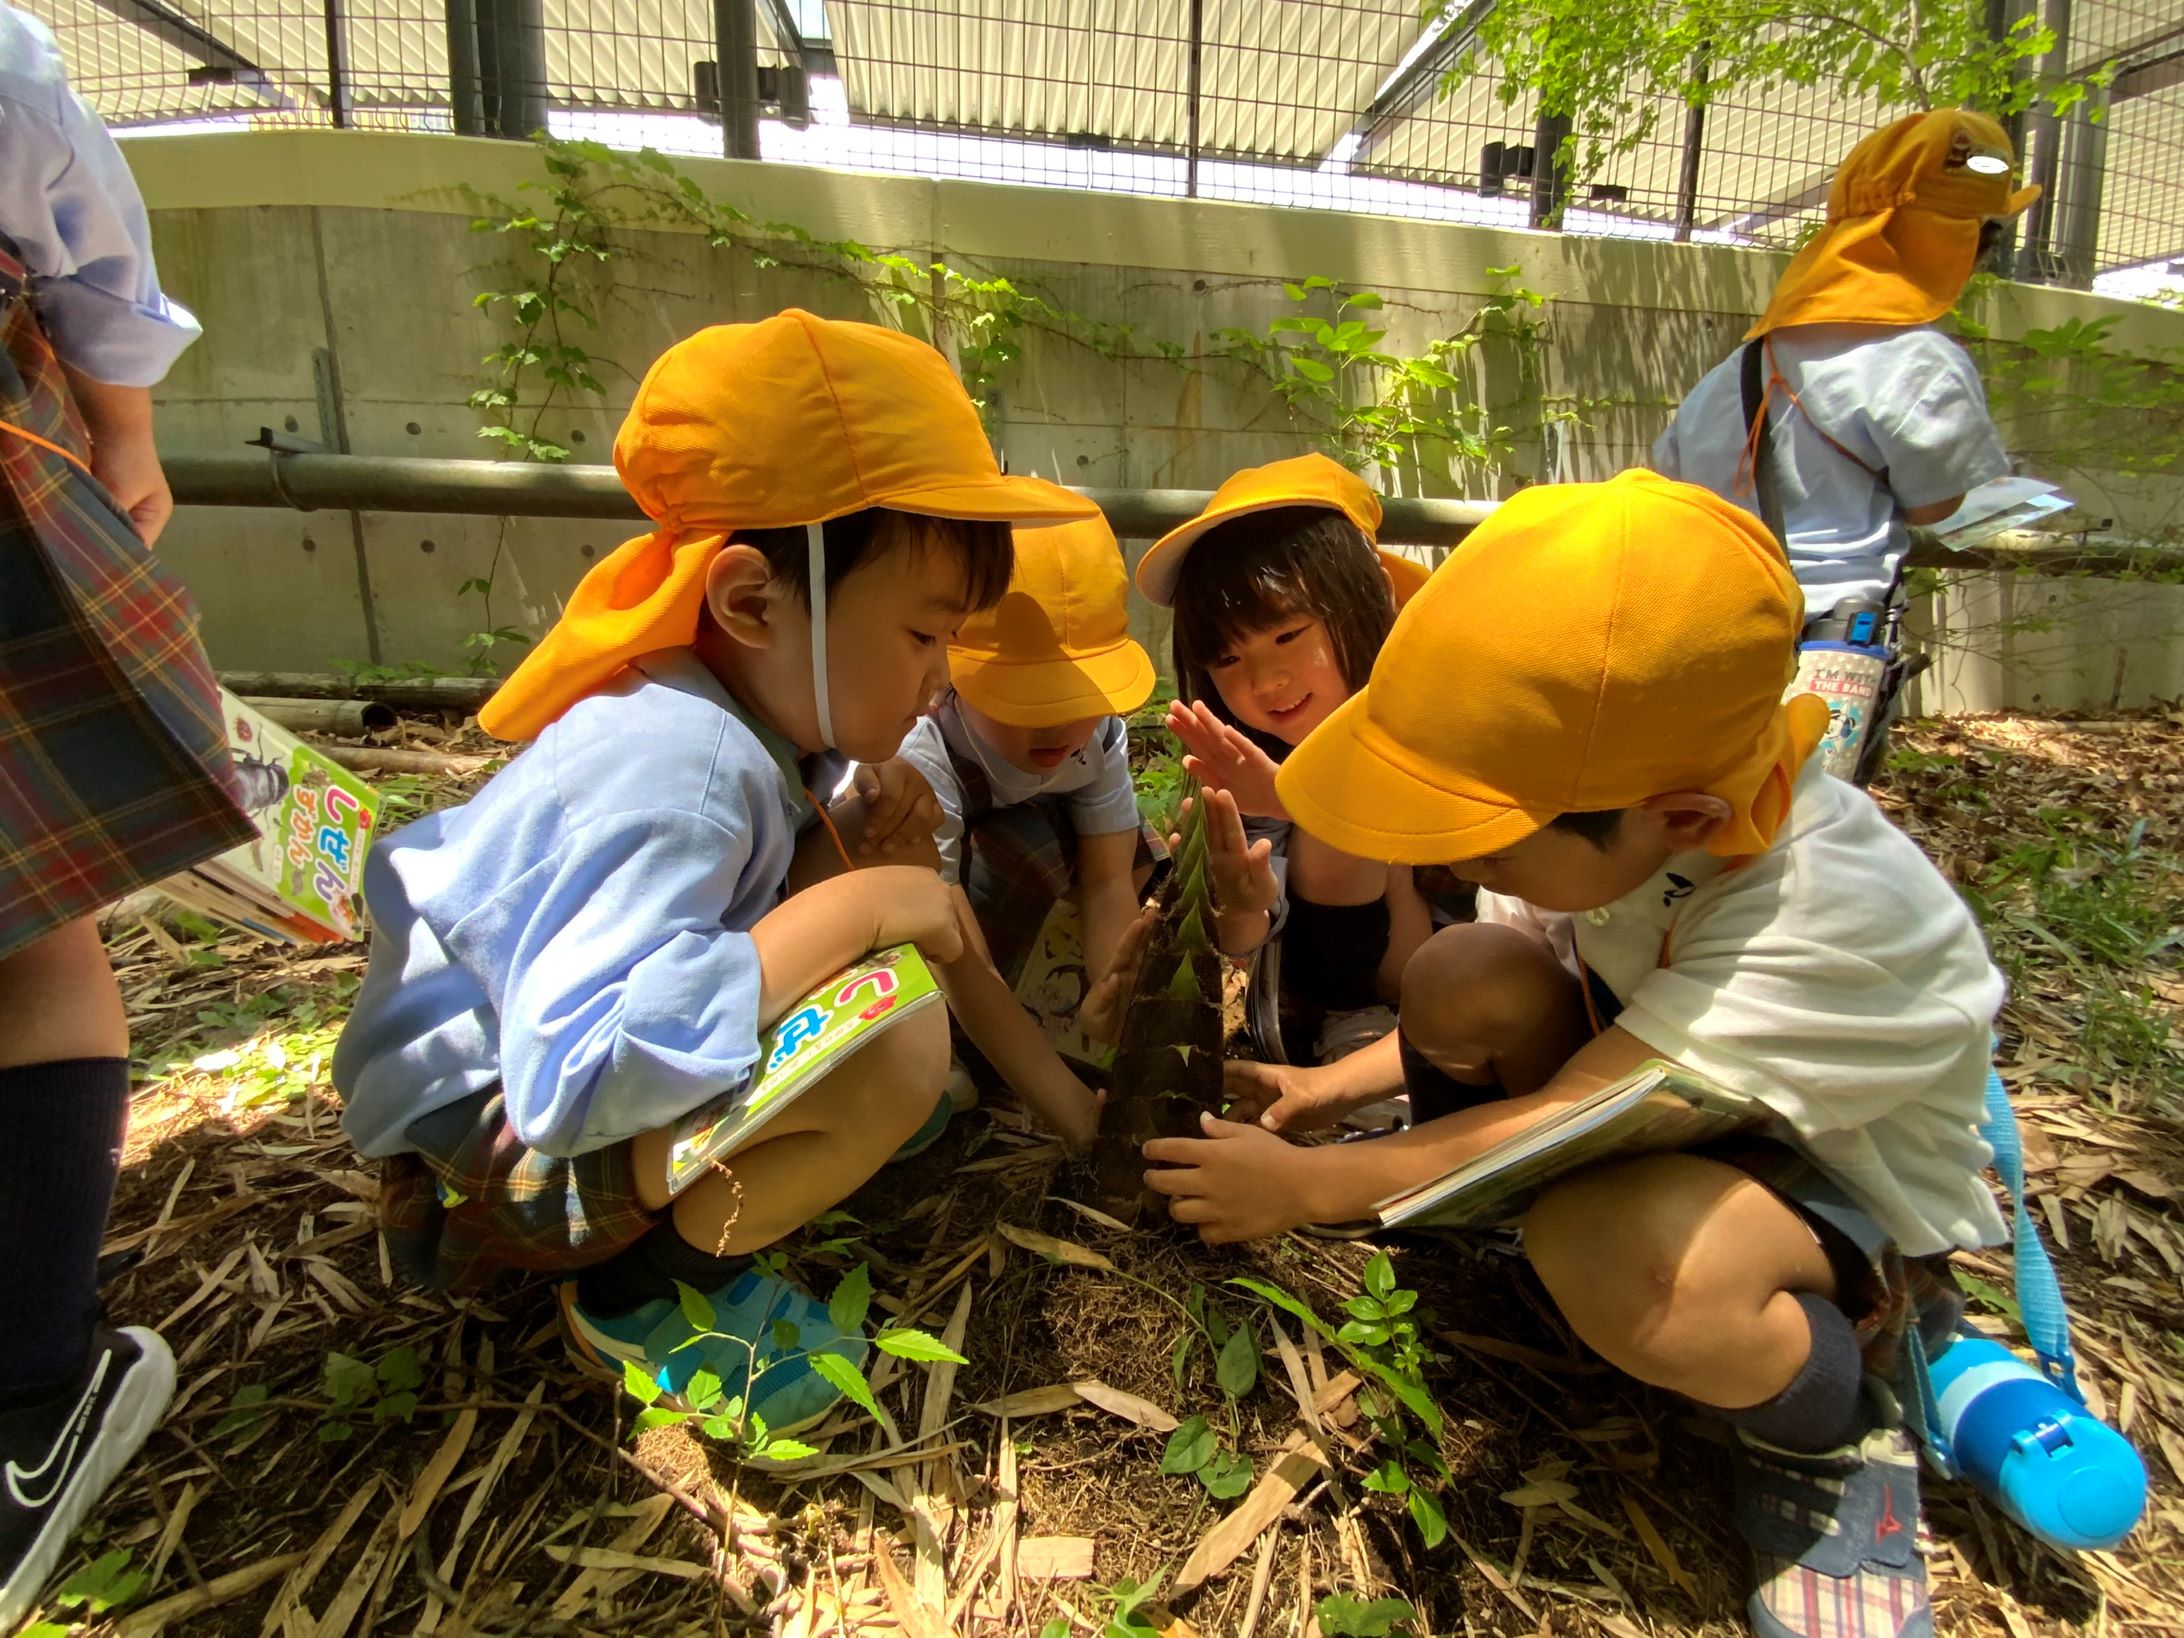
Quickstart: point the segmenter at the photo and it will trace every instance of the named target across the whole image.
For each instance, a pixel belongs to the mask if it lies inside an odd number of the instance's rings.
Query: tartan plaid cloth
[[[391,1267],[427,1288],[457,1292],[477,1289],[507,1269],[563,1274],[607,1259],[641,1238],[658,1219],[639,1202],[631,1146],[627,1141],[571,1158],[546,1155],[522,1142],[507,1121],[502,1090],[495,1085],[413,1122],[406,1135],[418,1150],[390,1157],[382,1165],[379,1211]]]
[[[985,936],[997,970],[1014,987],[1040,937],[1054,903],[1074,886],[1077,835],[1065,796],[1042,797],[1007,807],[995,807],[989,781],[977,764],[950,749],[949,755],[962,795],[964,824],[962,886]],[[1141,823],[1136,865],[1146,866],[1165,855],[1165,846]]]
[[[256,835],[236,803],[218,695],[190,596],[143,544],[100,485],[74,462],[0,427],[0,958],[51,931]],[[39,326],[22,264],[0,239],[0,420],[81,456],[89,443],[49,343]]]

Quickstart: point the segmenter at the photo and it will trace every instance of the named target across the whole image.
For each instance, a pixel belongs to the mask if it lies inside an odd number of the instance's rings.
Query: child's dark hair
[[[1004,523],[933,518],[882,508],[867,508],[832,520],[822,525],[828,592],[863,562],[905,541],[928,553],[936,549],[961,563],[968,612],[979,612],[994,606],[1006,592],[1014,568],[1013,531]],[[790,585],[809,606],[808,538],[802,525],[777,528],[737,530],[732,539],[760,550],[774,578]]]
[[[1597,850],[1605,852],[1619,834],[1626,808],[1562,813],[1549,822],[1549,828],[1570,832],[1591,843]]]
[[[1245,515],[1210,530],[1185,553],[1175,586],[1172,655],[1180,698],[1205,700],[1222,719],[1233,721],[1213,681],[1211,667],[1241,633],[1264,629],[1289,616],[1307,615],[1324,621],[1342,674],[1353,692],[1365,684],[1394,619],[1387,575],[1369,540],[1345,515],[1321,507],[1291,506]],[[1277,758],[1288,748],[1254,734]]]

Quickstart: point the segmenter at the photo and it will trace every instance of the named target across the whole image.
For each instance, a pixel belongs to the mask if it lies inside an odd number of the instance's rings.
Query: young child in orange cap
[[[1900,119],[1860,140],[1832,180],[1824,228],[1799,251],[1737,352],[1710,371],[1685,399],[1652,451],[1656,471],[1699,484],[1762,515],[1763,478],[1771,478],[1778,516],[1772,518],[1805,595],[1807,623],[1819,623],[1846,601],[1887,604],[1909,542],[1907,525],[1937,522],[1955,511],[1968,491],[2011,470],[1972,359],[1934,324],[1952,310],[1975,270],[2041,190],[2011,186],[2015,157],[2003,129],[1985,114],[1945,108]],[[1755,406],[1765,412],[1766,441],[1757,442]]]
[[[1812,757],[1827,712],[1812,695],[1782,701],[1803,605],[1779,546],[1748,514],[1696,487],[1629,472],[1607,483],[1544,486],[1518,494],[1461,545],[1399,617],[1366,687],[1287,759],[1277,785],[1297,823],[1360,857],[1449,862],[1481,887],[1478,923],[1437,933],[1405,970],[1399,1035],[1320,1071],[1231,1064],[1232,1120],[1204,1119],[1205,1137],[1149,1142],[1147,1182],[1209,1241],[1253,1239],[1309,1222],[1349,1222],[1657,1057],[1678,1062],[1766,1107],[1765,1133],[1692,1152],[1608,1162],[1551,1187],[1523,1220],[1525,1254],[1574,1331],[1618,1369],[1695,1400],[1735,1426],[1737,1519],[1759,1562],[1751,1616],[1761,1634],[1847,1638],[1932,1632],[1919,1553],[1915,1452],[1889,1409],[1861,1399],[1861,1375],[1891,1376],[1910,1325],[1938,1346],[1961,1312],[1946,1256],[2007,1237],[1982,1173],[1991,1155],[1976,1133],[2001,982],[1970,913],[1941,875],[1861,791],[1824,773]],[[1284,1139],[1406,1085],[1421,1120],[1409,1131],[1368,1142],[1301,1148]]]
[[[1084,516],[1089,504],[1045,482],[1001,475],[971,404],[937,352],[899,333],[788,311],[761,323],[713,327],[670,349],[647,373],[615,445],[617,469],[656,527],[599,562],[575,591],[559,621],[480,715],[489,732],[535,743],[472,799],[380,840],[364,884],[376,931],[369,970],[333,1063],[349,1136],[384,1165],[381,1207],[391,1257],[412,1279],[464,1290],[509,1267],[565,1275],[563,1314],[581,1359],[618,1377],[632,1365],[674,1395],[703,1367],[777,1433],[812,1422],[838,1397],[809,1361],[823,1350],[862,1365],[865,1340],[834,1328],[822,1303],[751,1258],[862,1184],[934,1110],[948,1062],[946,1019],[937,1011],[910,1016],[825,1077],[713,1170],[671,1198],[665,1159],[676,1120],[753,1075],[762,1031],[813,985],[872,949],[910,940],[940,964],[960,958],[964,934],[948,891],[931,869],[881,865],[781,895],[799,835],[817,819],[808,791],[833,788],[845,759],[888,760],[946,678],[946,643],[965,619],[1001,596],[1011,571],[1010,524]],[[678,1282],[709,1296],[716,1335],[695,1333],[676,1302]],[[1085,1110],[1052,1108],[1056,1121],[1089,1125]]]
[[[1253,854],[1267,857],[1248,877],[1232,845],[1222,847],[1222,949],[1236,959],[1260,950],[1253,972],[1253,1039],[1261,1052],[1324,1062],[1386,1031],[1403,965],[1431,930],[1435,915],[1407,868],[1353,855],[1295,824],[1275,791],[1275,767],[1364,682],[1399,607],[1427,579],[1425,567],[1376,548],[1381,502],[1363,480],[1323,455],[1313,454],[1242,470],[1223,483],[1202,513],[1155,543],[1139,562],[1136,584],[1149,601],[1174,608],[1173,645],[1179,699],[1167,722],[1189,753],[1187,765],[1208,787],[1215,842],[1231,836],[1230,807],[1241,814]]]
[[[1103,517],[1015,531],[1015,569],[1004,597],[965,620],[948,647],[951,685],[904,741],[895,763],[855,770],[856,800],[838,801],[834,814],[855,853],[929,865],[959,894],[973,947],[954,973],[948,999],[960,1028],[996,1077],[1038,1107],[1081,1112],[1062,1134],[1082,1144],[1093,1137],[1098,1103],[1018,998],[1014,986],[1058,899],[1074,894],[1081,913],[1085,984],[1077,998],[1080,1022],[1093,1040],[1111,1040],[1119,1025],[1122,969],[1128,968],[1143,834],[1130,767],[1126,715],[1146,702],[1155,681],[1151,659],[1128,634],[1125,568],[1115,536]],[[814,855],[800,862],[797,877],[829,873],[840,864]],[[949,1111],[939,1106],[914,1146],[937,1138]],[[972,1075],[951,1073],[951,1092],[974,1097]]]

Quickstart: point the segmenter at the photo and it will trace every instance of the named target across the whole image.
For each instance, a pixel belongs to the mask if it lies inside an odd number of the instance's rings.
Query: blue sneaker
[[[870,1352],[862,1334],[844,1334],[831,1323],[826,1306],[792,1281],[750,1269],[708,1296],[714,1323],[706,1332],[692,1326],[676,1301],[653,1300],[624,1315],[608,1317],[589,1313],[580,1305],[574,1280],[561,1286],[562,1316],[571,1351],[580,1367],[621,1382],[626,1362],[636,1364],[664,1390],[661,1403],[675,1409],[690,1409],[682,1394],[701,1367],[717,1377],[727,1398],[743,1397],[746,1414],[756,1413],[770,1434],[785,1435],[821,1422],[842,1400],[841,1392],[811,1368],[810,1354],[833,1353],[861,1372]]]
[[[936,1100],[935,1106],[923,1124],[891,1155],[886,1163],[890,1165],[910,1159],[926,1151],[944,1135],[955,1111],[955,1106],[949,1094],[944,1090]]]

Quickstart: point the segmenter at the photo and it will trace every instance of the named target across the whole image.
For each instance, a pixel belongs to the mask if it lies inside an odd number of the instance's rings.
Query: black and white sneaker
[[[94,1331],[91,1357],[77,1379],[46,1401],[0,1411],[0,1632],[13,1632],[26,1616],[92,1507],[157,1425],[173,1396],[177,1371],[170,1350],[156,1333],[140,1327],[113,1329],[102,1324]]]

